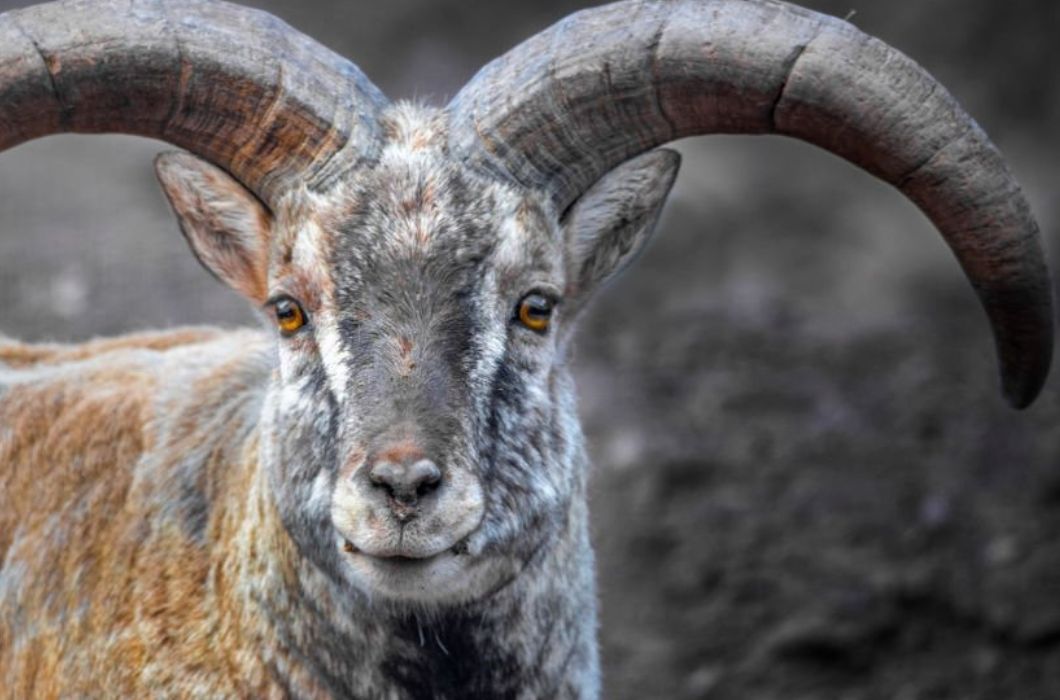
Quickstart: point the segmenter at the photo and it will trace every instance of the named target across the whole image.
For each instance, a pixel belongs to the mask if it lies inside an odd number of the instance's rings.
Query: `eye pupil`
[[[554,304],[551,300],[541,294],[533,293],[528,295],[521,300],[517,310],[517,317],[521,324],[533,331],[543,333],[548,329]]]

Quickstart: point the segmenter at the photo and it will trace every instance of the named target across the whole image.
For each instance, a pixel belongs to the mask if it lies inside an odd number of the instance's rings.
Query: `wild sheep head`
[[[997,340],[1005,396],[1019,408],[1034,400],[1048,370],[1052,340],[1050,288],[1036,226],[1022,194],[987,137],[936,82],[908,58],[841,21],[771,0],[632,0],[577,13],[489,64],[443,109],[389,103],[356,67],[262,12],[210,1],[107,3],[68,0],[5,15],[0,34],[0,148],[57,131],[140,133],[169,141],[191,152],[163,154],[157,162],[158,174],[194,252],[209,270],[272,316],[276,330],[275,371],[264,402],[261,450],[279,512],[299,548],[336,580],[390,600],[444,603],[480,597],[505,584],[543,547],[562,541],[568,514],[584,500],[584,456],[565,359],[576,317],[596,288],[642,250],[676,174],[677,155],[655,148],[676,138],[707,133],[773,133],[798,137],[834,152],[899,188],[931,218],[958,258],[985,306]]]
[[[275,318],[278,362],[263,421],[266,463],[286,527],[320,566],[367,589],[400,598],[449,599],[480,595],[510,579],[541,544],[555,539],[574,498],[584,497],[580,439],[564,357],[576,316],[596,286],[637,253],[648,236],[676,174],[678,159],[671,151],[650,151],[610,171],[562,217],[539,192],[488,178],[448,156],[445,114],[400,104],[381,112],[382,142],[374,163],[351,171],[323,193],[298,188],[268,208],[222,170],[186,153],[164,154],[157,162],[159,176],[195,253],[212,272]]]

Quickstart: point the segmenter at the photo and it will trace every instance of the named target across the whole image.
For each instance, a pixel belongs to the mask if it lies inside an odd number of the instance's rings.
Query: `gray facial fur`
[[[446,127],[439,113],[399,104],[383,122],[390,139],[373,166],[360,168],[327,194],[299,192],[270,221],[268,260],[256,260],[256,250],[216,273],[238,289],[252,287],[239,281],[266,264],[267,297],[299,303],[308,320],[302,329],[276,340],[275,368],[264,399],[262,465],[284,527],[307,562],[305,586],[352,616],[352,625],[319,622],[340,669],[347,665],[341,647],[363,648],[369,635],[354,621],[368,614],[387,631],[381,683],[400,686],[411,695],[464,697],[469,689],[494,695],[591,694],[596,686],[594,591],[585,502],[587,467],[566,358],[575,319],[593,290],[642,248],[676,172],[677,159],[670,153],[651,153],[614,172],[561,219],[537,193],[521,192],[466,169],[446,151]],[[418,500],[413,518],[397,518],[392,499],[371,476],[373,464],[409,454],[438,466],[439,486]],[[542,332],[518,321],[518,305],[530,293],[555,301],[550,325]],[[203,247],[222,241],[225,256],[258,235],[218,236],[188,236],[201,261],[228,259]]]

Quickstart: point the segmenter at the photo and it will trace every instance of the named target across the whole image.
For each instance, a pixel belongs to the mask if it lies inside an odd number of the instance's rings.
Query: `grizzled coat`
[[[656,147],[683,136],[720,132],[784,134],[822,146],[893,184],[932,219],[971,279],[995,331],[1006,397],[1019,408],[1034,400],[1049,370],[1053,338],[1050,284],[1033,215],[996,148],[940,85],[908,58],[841,21],[772,0],[630,0],[578,13],[492,61],[441,110],[390,103],[355,66],[266,14],[215,0],[61,0],[0,15],[0,150],[49,133],[114,131],[158,137],[189,150],[159,157],[157,172],[192,250],[209,270],[259,308],[270,329],[255,331],[183,330],[68,346],[28,346],[0,339],[0,678],[15,697],[101,696],[443,698],[488,697],[595,697],[599,690],[592,555],[587,533],[586,462],[566,359],[576,319],[595,289],[643,248],[677,171],[677,156]]]
[[[398,106],[387,123],[391,139],[376,168],[332,195],[298,197],[274,219],[224,173],[184,154],[162,157],[159,173],[195,252],[216,274],[260,304],[267,284],[297,298],[311,317],[311,331],[280,339],[255,331],[187,330],[136,335],[77,346],[0,345],[0,463],[7,465],[0,500],[0,551],[7,552],[0,585],[0,673],[16,696],[168,693],[194,696],[501,697],[591,696],[598,690],[594,594],[585,497],[586,462],[565,357],[571,321],[591,288],[628,258],[648,232],[675,174],[676,157],[653,152],[602,182],[557,235],[541,202],[474,178],[443,161],[444,129],[431,111]],[[402,545],[387,540],[393,517],[363,493],[344,488],[394,433],[445,464],[445,488],[428,516],[405,525]],[[513,323],[513,307],[528,288],[564,295],[546,334]],[[408,558],[389,570],[359,571],[346,539],[367,550],[377,538]],[[451,548],[470,571],[419,571],[415,558]],[[350,520],[374,507],[376,520],[364,526]]]

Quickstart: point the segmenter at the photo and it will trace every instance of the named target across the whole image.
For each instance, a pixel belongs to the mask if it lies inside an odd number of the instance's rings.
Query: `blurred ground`
[[[1006,410],[997,392],[992,349],[984,317],[948,252],[922,216],[894,192],[827,154],[783,139],[715,137],[683,142],[684,170],[652,248],[600,301],[583,329],[576,359],[586,426],[595,461],[593,504],[599,562],[606,696],[614,698],[1040,699],[1060,697],[1060,420],[1056,377],[1033,408],[1021,414]],[[55,137],[21,147],[0,157],[0,330],[27,338],[81,338],[153,325],[254,322],[244,303],[213,281],[187,253],[152,179],[150,160],[161,144],[120,137]],[[812,1],[810,7],[845,17],[915,57],[953,91],[1005,151],[1040,217],[1054,266],[1060,249],[1060,136],[1060,4],[1054,0]],[[271,0],[260,4],[354,60],[391,96],[443,100],[488,59],[577,7],[557,0],[518,4],[472,0],[363,2]]]

